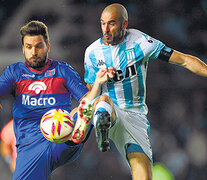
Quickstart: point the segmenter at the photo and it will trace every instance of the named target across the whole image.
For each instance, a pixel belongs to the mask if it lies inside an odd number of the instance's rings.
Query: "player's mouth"
[[[111,37],[111,35],[109,34],[104,34],[104,38],[107,40],[109,40]]]
[[[30,58],[30,61],[36,62],[39,61],[40,57],[34,57]]]

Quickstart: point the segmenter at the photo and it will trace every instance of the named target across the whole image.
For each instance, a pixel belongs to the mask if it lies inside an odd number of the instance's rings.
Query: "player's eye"
[[[29,45],[24,46],[28,49],[29,49],[33,48]]]
[[[38,49],[42,48],[42,45],[37,45],[36,48],[40,48]]]
[[[109,24],[113,26],[117,23],[114,22],[110,22]]]
[[[43,44],[39,44],[35,47],[39,49],[43,48]]]

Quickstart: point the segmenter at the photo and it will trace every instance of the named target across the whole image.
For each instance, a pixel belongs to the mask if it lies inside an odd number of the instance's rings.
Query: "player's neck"
[[[123,31],[123,34],[121,35],[122,36],[116,39],[112,42],[109,42],[109,43],[106,41],[104,40],[106,39],[102,38],[102,41],[105,45],[110,46],[115,46],[123,42],[125,38],[126,34],[126,31]]]

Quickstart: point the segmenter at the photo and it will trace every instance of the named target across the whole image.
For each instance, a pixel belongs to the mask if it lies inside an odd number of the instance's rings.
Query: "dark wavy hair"
[[[25,25],[20,29],[20,33],[22,37],[22,44],[24,44],[24,37],[27,35],[33,36],[36,35],[42,35],[44,39],[47,44],[49,43],[49,38],[48,29],[46,25],[42,22],[38,21],[31,21]]]

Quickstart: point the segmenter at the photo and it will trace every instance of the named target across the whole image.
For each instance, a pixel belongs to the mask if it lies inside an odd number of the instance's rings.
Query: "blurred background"
[[[84,52],[87,46],[101,36],[99,20],[101,12],[106,5],[116,2],[122,3],[127,8],[129,15],[129,28],[136,28],[157,39],[163,42],[168,46],[172,48],[198,57],[207,63],[207,0],[128,0],[119,1],[95,0],[0,0],[0,73],[10,64],[19,61],[24,61],[21,48],[21,41],[19,33],[19,29],[26,23],[31,20],[41,20],[48,26],[49,30],[51,47],[50,58],[68,62],[80,75],[83,81],[84,70],[83,68]],[[198,76],[181,67],[160,61],[155,61],[151,60],[149,64],[147,84],[147,102],[149,109],[148,118],[151,124],[151,137],[154,162],[159,162],[165,166],[173,175],[175,180],[204,180],[207,176],[207,97],[207,87],[206,78]],[[51,180],[63,179],[94,180],[126,180],[131,179],[129,167],[125,163],[120,157],[113,144],[110,151],[103,153],[99,152],[98,150],[93,131],[85,146],[82,154],[80,158],[70,165],[66,165],[57,169],[51,176]],[[0,112],[0,130],[11,118],[11,109],[13,101],[12,96],[0,97],[3,108]],[[7,165],[0,156],[0,180],[11,180],[11,174]],[[74,107],[78,103],[74,102]]]

